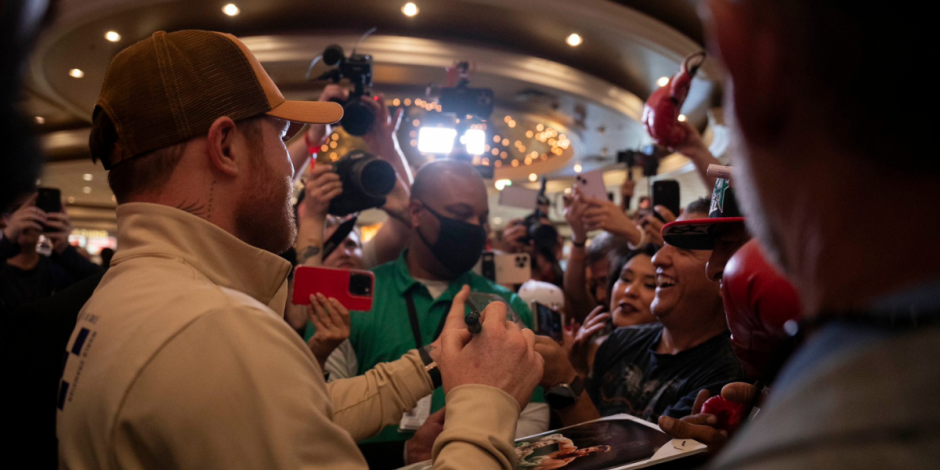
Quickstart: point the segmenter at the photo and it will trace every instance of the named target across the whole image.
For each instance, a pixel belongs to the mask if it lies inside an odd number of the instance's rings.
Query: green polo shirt
[[[454,297],[466,283],[473,292],[496,294],[503,298],[528,327],[532,327],[532,314],[524,301],[511,291],[472,272],[465,273],[454,280],[439,298],[433,299],[425,286],[413,278],[408,270],[406,262],[407,250],[397,260],[372,269],[376,279],[372,310],[367,312],[351,312],[351,334],[349,339],[356,354],[360,376],[379,363],[396,360],[416,346],[409,318],[406,297],[409,292],[413,299],[424,346],[430,344],[442,319],[447,315]],[[363,442],[402,440],[409,439],[413,433],[400,433],[397,424],[385,428],[378,436]],[[445,403],[443,388],[438,388],[432,396],[432,413],[443,407]],[[539,387],[533,395],[532,402],[544,402],[542,391]]]

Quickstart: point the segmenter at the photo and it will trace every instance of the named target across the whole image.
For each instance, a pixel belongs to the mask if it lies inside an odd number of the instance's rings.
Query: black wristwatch
[[[442,379],[440,371],[437,364],[430,356],[425,348],[418,348],[419,356],[420,356],[425,367],[425,370],[430,376],[434,389],[439,388],[442,384]]]
[[[545,400],[552,409],[561,410],[574,405],[582,394],[584,390],[584,385],[580,376],[576,376],[574,380],[569,384],[562,384],[549,388],[545,395]]]

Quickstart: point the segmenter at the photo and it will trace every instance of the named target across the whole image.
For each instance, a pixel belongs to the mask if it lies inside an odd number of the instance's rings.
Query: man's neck
[[[410,274],[413,278],[426,280],[439,281],[450,281],[454,278],[435,268],[440,264],[428,248],[415,234],[412,239],[406,258],[406,265]]]
[[[24,270],[31,270],[39,263],[40,256],[34,247],[32,250],[21,248],[21,252],[17,255],[7,260],[7,264],[11,265]]]
[[[674,355],[693,348],[727,331],[727,324],[722,311],[711,316],[709,320],[700,323],[680,325],[669,325],[668,321],[663,323],[664,327],[661,339],[657,348],[657,353]]]

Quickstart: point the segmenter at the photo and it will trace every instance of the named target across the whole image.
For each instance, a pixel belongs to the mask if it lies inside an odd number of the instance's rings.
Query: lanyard
[[[419,349],[424,346],[423,341],[421,336],[421,332],[416,310],[413,300],[413,290],[410,290],[405,296],[409,317],[410,323],[416,346]],[[432,340],[436,340],[440,335],[445,324],[448,315],[446,312],[442,317]],[[449,311],[449,306],[447,310]]]

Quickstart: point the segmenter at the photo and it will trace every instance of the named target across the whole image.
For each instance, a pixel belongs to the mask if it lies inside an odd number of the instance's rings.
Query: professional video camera
[[[355,48],[347,58],[341,46],[333,44],[327,47],[321,56],[323,62],[333,68],[319,76],[319,80],[327,79],[337,83],[344,78],[348,78],[354,87],[347,100],[337,99],[331,99],[344,107],[344,115],[340,124],[350,135],[361,136],[370,131],[375,121],[375,115],[373,109],[361,100],[361,96],[370,96],[373,83],[373,60],[371,55],[365,54],[357,54]]]
[[[522,223],[527,227],[527,235],[521,240],[527,245],[532,243],[537,250],[551,252],[558,241],[558,233],[556,228],[552,225],[543,223],[541,220],[548,217],[547,208],[550,202],[545,194],[546,190],[547,178],[542,178],[540,190],[535,211],[524,219]]]
[[[626,164],[629,171],[628,175],[632,178],[632,168],[638,164],[642,166],[643,170],[643,175],[647,177],[656,176],[658,172],[659,163],[662,158],[671,154],[669,150],[664,147],[654,144],[649,144],[638,150],[625,150],[617,153],[617,162]]]
[[[383,206],[386,201],[385,196],[391,192],[396,183],[396,174],[394,169],[389,163],[361,150],[354,150],[334,163],[334,170],[340,177],[343,189],[342,194],[330,201],[329,214],[337,216],[343,216],[364,210]]]
[[[485,121],[491,116],[494,109],[494,95],[492,89],[472,88],[468,87],[471,70],[469,62],[461,61],[454,66],[448,68],[448,72],[451,77],[451,83],[453,83],[453,75],[457,74],[458,80],[456,86],[441,88],[439,92],[439,102],[443,113],[452,113],[461,118],[469,115]]]

